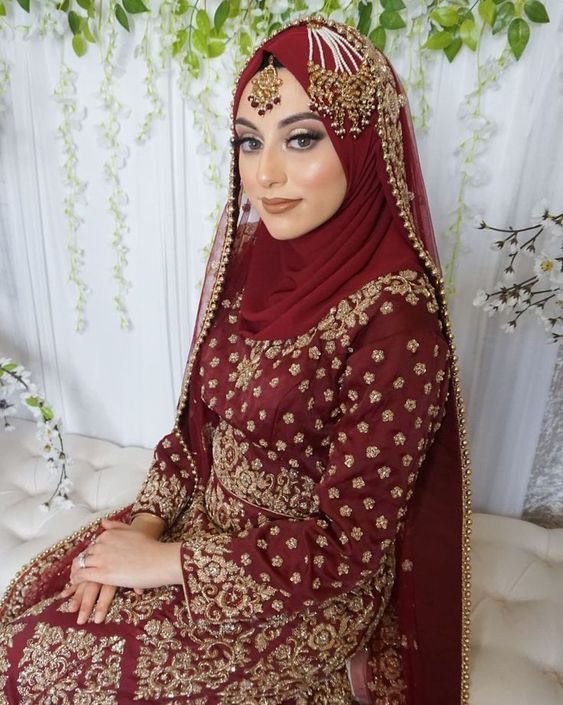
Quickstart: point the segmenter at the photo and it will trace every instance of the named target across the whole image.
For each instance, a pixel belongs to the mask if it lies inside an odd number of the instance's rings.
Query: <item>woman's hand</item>
[[[78,611],[77,624],[86,624],[94,608],[94,623],[104,622],[118,587],[111,585],[106,585],[96,582],[80,582],[82,583],[69,584],[58,596],[63,599],[72,597],[69,603],[69,611],[74,612]],[[134,517],[131,524],[134,529],[154,539],[158,539],[161,535],[165,525],[163,520],[155,516],[141,514]],[[139,595],[143,593],[143,588],[135,588],[134,591]]]
[[[70,576],[71,584],[78,586],[83,583],[92,582],[108,586],[118,586],[142,589],[182,583],[182,574],[180,558],[180,543],[162,543],[131,526],[118,522],[103,519],[102,526],[105,530],[85,551],[82,567],[78,557],[73,561]]]
[[[82,624],[86,623],[95,607],[94,618],[94,623],[100,623],[104,621],[116,591],[118,587],[91,582],[85,582],[80,584],[69,585],[60,593],[59,597],[65,599],[72,596],[68,608],[70,612],[74,612],[78,611],[77,624]]]

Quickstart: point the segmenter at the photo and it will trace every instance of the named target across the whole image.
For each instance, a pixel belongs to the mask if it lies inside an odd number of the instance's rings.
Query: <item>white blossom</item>
[[[473,300],[473,305],[479,307],[477,306],[482,306],[487,301],[488,297],[488,296],[487,292],[482,289],[480,289],[476,292],[476,296]]]

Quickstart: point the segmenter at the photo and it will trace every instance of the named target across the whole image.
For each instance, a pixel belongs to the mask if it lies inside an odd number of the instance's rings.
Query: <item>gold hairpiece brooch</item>
[[[311,109],[321,113],[330,120],[333,128],[341,138],[346,132],[344,121],[347,116],[350,123],[349,131],[356,137],[369,124],[371,116],[377,102],[377,86],[387,75],[383,76],[388,70],[383,59],[371,48],[371,53],[359,33],[355,33],[352,28],[347,28],[345,36],[332,28],[312,23],[308,25],[309,57],[308,64],[309,86],[307,92],[309,96]],[[325,53],[332,54],[335,70],[326,68]],[[316,52],[318,59],[313,60]]]
[[[279,88],[283,82],[279,77],[276,68],[273,63],[274,59],[273,55],[269,56],[268,64],[255,78],[251,79],[252,93],[247,97],[253,107],[258,109],[258,115],[264,115],[267,110],[271,110],[275,105],[280,103],[280,99]]]

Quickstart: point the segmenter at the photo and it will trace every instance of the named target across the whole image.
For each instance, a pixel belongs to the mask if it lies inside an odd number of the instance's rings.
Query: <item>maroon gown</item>
[[[148,590],[141,596],[120,588],[104,623],[76,625],[76,614],[54,593],[65,584],[72,557],[99,529],[97,523],[49,550],[26,569],[10,602],[13,617],[0,629],[0,703],[177,703],[243,705],[353,702],[345,662],[378,632],[382,652],[373,687],[401,702],[404,684],[396,653],[402,644],[390,598],[395,572],[412,568],[407,558],[398,565],[395,547],[419,470],[444,413],[449,377],[448,346],[441,329],[434,289],[420,269],[407,269],[379,276],[329,310],[309,332],[289,340],[259,341],[245,339],[236,332],[245,260],[243,247],[236,276],[227,282],[213,326],[201,351],[197,377],[208,420],[205,431],[211,465],[191,500],[176,465],[173,434],[162,439],[155,451],[155,461],[134,506],[117,515],[126,520],[131,511],[157,514],[169,524],[163,540],[182,540],[183,585]]]

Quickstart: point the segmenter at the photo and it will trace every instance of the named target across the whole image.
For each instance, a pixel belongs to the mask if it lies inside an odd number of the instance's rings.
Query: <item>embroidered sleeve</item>
[[[328,460],[321,479],[314,486],[318,511],[307,519],[277,519],[238,534],[189,539],[182,544],[182,562],[186,600],[193,619],[216,621],[265,619],[277,614],[289,614],[348,591],[383,568],[408,508],[420,467],[443,417],[449,379],[449,351],[436,316],[424,303],[412,306],[400,295],[390,295],[381,304],[354,344],[339,381],[338,400],[339,414],[331,430]]]
[[[170,433],[163,438],[154,449],[153,460],[143,484],[132,507],[131,517],[143,513],[151,514],[163,519],[167,525],[172,524],[190,500],[195,486],[195,479],[189,463],[184,454],[174,433]]]

